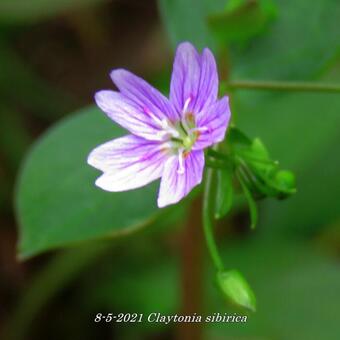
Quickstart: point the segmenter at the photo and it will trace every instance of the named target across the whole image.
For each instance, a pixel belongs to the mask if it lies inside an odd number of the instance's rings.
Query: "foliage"
[[[19,179],[17,195],[17,209],[21,231],[21,236],[19,248],[21,258],[26,258],[45,250],[95,238],[110,237],[127,234],[152,221],[158,212],[155,203],[156,190],[154,185],[145,188],[126,193],[111,194],[98,189],[93,185],[97,172],[86,165],[87,155],[93,146],[122,135],[123,131],[107,119],[98,109],[88,108],[67,118],[49,131],[33,148],[24,165]]]
[[[228,90],[231,99],[234,128],[229,129],[227,143],[219,152],[233,158],[233,163],[224,162],[224,168],[215,171],[217,183],[213,213],[218,220],[218,241],[224,264],[243,272],[257,296],[257,313],[252,313],[246,326],[211,324],[206,330],[208,338],[223,338],[227,336],[238,339],[263,338],[302,339],[338,339],[337,288],[340,282],[336,261],[339,233],[338,223],[339,213],[338,145],[340,138],[338,129],[340,102],[337,94],[277,93],[246,90]],[[156,185],[125,193],[114,194],[100,191],[92,185],[98,173],[86,165],[87,154],[95,145],[124,134],[95,108],[88,107],[63,119],[39,138],[28,154],[19,174],[15,196],[15,206],[20,229],[19,256],[25,259],[53,249],[68,247],[75,248],[58,252],[29,285],[8,332],[21,324],[23,338],[33,319],[58,293],[76,281],[77,285],[76,305],[86,311],[86,318],[97,309],[136,311],[144,313],[154,310],[170,314],[178,312],[180,302],[178,264],[174,249],[169,246],[173,240],[173,226],[184,220],[186,206],[175,207],[161,215],[155,205]],[[173,48],[182,40],[189,40],[199,48],[210,46],[219,56],[220,69],[226,68],[228,79],[324,80],[340,82],[338,24],[340,4],[334,0],[262,1],[159,0],[159,11]],[[0,88],[3,103],[1,107],[1,146],[14,171],[29,141],[18,113],[22,107],[47,121],[66,113],[73,104],[61,93],[34,73],[1,37],[1,62]],[[23,2],[6,0],[0,3],[0,21],[8,26],[27,25],[66,13],[71,9],[94,4],[98,1],[56,1],[32,0]],[[205,265],[207,312],[234,312],[236,308],[223,303],[210,265]],[[228,297],[242,305],[253,305],[251,293],[245,303],[225,275],[218,274],[218,282]],[[244,192],[250,211],[251,226],[259,225],[255,232],[238,230],[242,225],[244,205],[237,204],[239,191]],[[137,329],[118,329],[117,334],[138,338],[140,334],[156,332],[150,325],[144,324]],[[283,167],[294,170],[298,191],[287,201],[259,200],[268,197],[284,198],[295,192],[295,179],[290,172],[280,169],[275,159],[279,159]],[[115,238],[110,254],[93,240]],[[242,286],[250,289],[238,271],[228,271]],[[132,233],[151,223],[150,234]],[[1,179],[1,202],[7,182]],[[128,235],[135,237],[125,242],[116,236]],[[163,216],[171,225],[164,228],[161,221]],[[184,211],[178,222],[170,219]],[[332,242],[323,240],[330,232]],[[81,249],[75,246],[87,241]]]

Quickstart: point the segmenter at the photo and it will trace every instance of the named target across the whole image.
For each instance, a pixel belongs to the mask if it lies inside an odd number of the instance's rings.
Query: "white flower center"
[[[184,159],[191,151],[201,132],[205,131],[205,128],[197,128],[194,114],[188,110],[192,97],[189,97],[185,102],[181,115],[182,119],[174,123],[167,119],[166,118],[160,119],[148,111],[148,113],[154,121],[161,129],[158,133],[159,137],[163,140],[162,148],[178,155],[179,165],[177,172],[182,175],[185,172]]]

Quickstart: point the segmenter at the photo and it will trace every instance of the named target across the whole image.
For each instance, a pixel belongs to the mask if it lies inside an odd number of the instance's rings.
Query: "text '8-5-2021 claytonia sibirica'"
[[[179,45],[176,52],[171,80],[169,99],[142,79],[124,69],[116,69],[111,72],[111,78],[120,91],[104,90],[95,93],[96,104],[114,121],[129,131],[129,135],[109,141],[95,148],[88,157],[88,164],[104,172],[96,181],[96,185],[105,190],[115,192],[124,191],[144,186],[161,177],[160,189],[158,196],[158,206],[163,207],[176,203],[184,197],[197,185],[201,183],[204,169],[204,149],[223,140],[230,118],[230,112],[228,96],[218,99],[218,90],[219,82],[215,59],[210,50],[205,48],[200,55],[190,43],[184,42]]]

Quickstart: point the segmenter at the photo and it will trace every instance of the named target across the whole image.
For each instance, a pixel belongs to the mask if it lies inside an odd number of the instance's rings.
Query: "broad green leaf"
[[[242,0],[244,1],[236,0],[229,0],[224,11],[208,16],[208,22],[209,26],[219,40],[221,44],[227,44],[231,42],[244,42],[264,31],[276,15],[276,8],[274,3],[270,0],[261,0],[257,1],[251,0]]]
[[[25,339],[30,332],[39,322],[39,316],[54,301],[56,296],[65,290],[70,289],[70,284],[76,282],[76,288],[80,301],[76,301],[77,310],[81,309],[87,318],[90,313],[87,309],[89,305],[95,310],[102,310],[102,308],[112,311],[121,308],[120,313],[124,310],[130,310],[143,312],[155,310],[166,313],[174,313],[178,304],[178,276],[175,258],[164,254],[168,249],[158,240],[162,240],[165,229],[173,231],[185,217],[186,205],[180,205],[181,209],[169,210],[158,218],[150,227],[123,240],[103,240],[94,242],[58,252],[45,264],[43,268],[37,271],[26,285],[24,290],[5,327],[4,337],[9,340],[20,339]],[[157,290],[161,291],[167,286],[167,295],[161,300],[154,294]],[[125,282],[133,288],[137,286],[137,289],[129,289],[129,294],[115,294],[116,291],[127,289]],[[83,299],[86,294],[87,299]]]
[[[208,46],[213,49],[216,47],[216,42],[207,25],[206,18],[211,11],[222,7],[226,0],[219,0],[215,1],[205,0],[158,0],[161,16],[166,28],[173,48],[179,43],[187,40],[194,44],[197,48],[201,48]]]
[[[156,205],[156,184],[132,191],[117,193],[106,192],[96,187],[94,183],[100,172],[87,165],[86,160],[90,151],[99,144],[125,134],[121,129],[97,109],[90,107],[62,121],[51,129],[34,145],[25,162],[19,177],[16,196],[16,207],[20,231],[19,254],[21,258],[26,258],[47,250],[72,244],[77,242],[106,237],[125,235],[138,229],[154,219],[159,211]]]
[[[232,169],[228,168],[223,169],[216,171],[216,190],[215,211],[214,215],[217,220],[225,216],[230,210],[232,206],[233,200],[233,188],[232,175],[233,177]]]
[[[278,12],[277,18],[265,33],[258,37],[246,48],[233,46],[230,50],[232,68],[230,72],[233,78],[241,77],[271,79],[279,78],[294,79],[303,79],[316,75],[335,56],[339,49],[338,19],[340,12],[340,3],[333,0],[317,0],[312,3],[308,0],[299,0],[297,5],[296,0],[281,0],[274,2],[277,4]],[[173,48],[182,40],[189,40],[199,48],[207,46],[215,49],[216,43],[208,28],[208,16],[225,10],[226,0],[159,0],[162,19],[168,31]],[[320,31],[320,22],[324,23]]]
[[[53,16],[62,14],[70,10],[81,8],[101,2],[105,0],[23,0],[0,0],[0,21],[7,23],[21,23],[32,22]]]
[[[322,68],[335,56],[339,49],[340,45],[338,29],[338,20],[340,13],[340,3],[332,0],[317,0],[312,3],[307,0],[299,0],[297,4],[296,0],[278,0],[277,4],[278,8],[278,17],[266,32],[259,37],[246,49],[240,48],[231,50],[233,68],[232,73],[233,78],[288,79],[305,79],[317,75]],[[320,22],[323,22],[323,27],[320,31]]]

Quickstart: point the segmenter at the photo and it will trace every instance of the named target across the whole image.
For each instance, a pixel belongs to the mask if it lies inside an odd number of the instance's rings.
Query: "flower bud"
[[[217,281],[219,286],[221,290],[228,299],[235,304],[246,308],[252,311],[256,311],[256,299],[254,294],[248,283],[240,272],[236,270],[232,270],[228,271],[222,271],[217,273]]]

